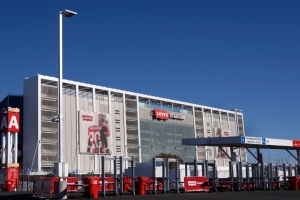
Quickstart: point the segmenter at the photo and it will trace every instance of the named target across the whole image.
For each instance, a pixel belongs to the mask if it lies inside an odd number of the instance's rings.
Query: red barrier
[[[289,189],[292,190],[299,190],[299,177],[297,176],[290,176],[292,177],[288,177],[289,187],[290,185]]]
[[[59,177],[46,177],[44,178],[38,178],[34,179],[33,192],[33,196],[48,197],[50,197],[50,199],[55,192],[55,188],[56,184],[59,180]],[[76,177],[66,177],[62,179],[67,182],[67,191],[68,193],[73,192],[78,192],[78,178]]]
[[[219,178],[218,183],[218,185],[217,189],[220,190],[229,190],[230,188],[230,179],[228,178]]]
[[[135,190],[137,195],[143,195],[147,194],[148,183],[149,181],[149,177],[136,177],[135,182]]]
[[[132,189],[131,182],[132,184],[132,179],[129,177],[123,177],[123,192],[130,192]]]
[[[42,195],[43,183],[43,178],[36,178],[35,180],[34,178],[33,191],[33,196],[40,196]]]
[[[243,181],[242,185],[242,189],[245,190],[253,190],[254,189],[253,184],[253,180],[249,179],[249,187],[248,189],[248,184],[246,178],[243,178],[242,181]]]
[[[188,177],[184,177],[184,180],[185,192],[192,192],[199,191],[197,192],[203,191],[208,192],[209,190],[209,182],[208,177],[201,177],[195,176],[192,176]]]
[[[100,177],[96,176],[88,176],[90,177],[86,177],[82,178],[83,182],[85,186],[84,188],[85,192],[85,194],[84,194],[86,198],[98,198],[98,194],[100,182]]]
[[[106,177],[105,180],[105,191],[113,191],[114,187],[114,178],[112,177]],[[101,181],[100,184],[102,186],[102,183]],[[101,191],[102,189],[102,188],[101,186]]]

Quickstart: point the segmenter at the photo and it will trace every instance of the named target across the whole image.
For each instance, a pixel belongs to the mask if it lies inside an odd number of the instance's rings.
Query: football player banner
[[[224,130],[221,128],[215,127],[214,129],[215,133],[215,137],[226,137],[230,136],[230,130]],[[219,147],[217,148],[216,157],[219,158],[227,158],[227,156]],[[228,148],[226,147],[222,147],[223,150],[228,154],[229,154]]]
[[[80,153],[97,154],[99,153],[99,149],[101,154],[110,154],[110,151],[111,152],[109,148],[111,145],[108,138],[110,137],[110,127],[111,115],[103,113],[98,113],[82,111],[79,111],[79,129],[80,149]]]

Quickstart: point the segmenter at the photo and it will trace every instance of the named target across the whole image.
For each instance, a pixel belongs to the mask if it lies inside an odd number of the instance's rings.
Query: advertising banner
[[[221,128],[214,128],[215,133],[215,137],[229,137],[230,135],[230,130],[225,130]],[[228,147],[224,147],[222,146],[221,148],[217,147],[217,153],[216,157],[219,158],[227,158],[227,155],[221,150],[223,149],[228,155],[229,153]]]
[[[109,138],[110,136],[110,129],[111,115],[104,113],[98,113],[82,111],[79,111],[79,127],[80,149],[80,153],[95,154],[99,154],[99,150],[101,155],[102,154],[110,154],[111,150],[108,148],[111,146]]]
[[[208,177],[195,176],[192,176],[188,177],[184,177],[184,184],[185,192],[190,192],[207,191],[205,192],[209,191]]]

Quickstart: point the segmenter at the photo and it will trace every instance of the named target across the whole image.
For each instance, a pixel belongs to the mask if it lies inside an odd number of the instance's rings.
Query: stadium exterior
[[[240,112],[215,108],[131,92],[78,82],[63,79],[63,145],[63,161],[68,163],[69,172],[88,173],[99,171],[98,155],[134,157],[135,162],[147,162],[160,153],[170,153],[178,155],[185,161],[191,161],[195,159],[203,159],[216,160],[217,166],[227,166],[229,159],[220,151],[219,147],[201,147],[185,146],[181,144],[183,138],[222,137],[241,135],[245,136],[243,114]],[[53,163],[58,162],[58,124],[50,120],[58,114],[58,97],[57,78],[42,75],[38,75],[24,80],[23,101],[23,169],[35,169],[39,171],[47,171],[53,169]],[[247,161],[245,149],[235,150],[241,161]],[[113,164],[109,163],[107,169],[111,169]],[[105,126],[106,130],[101,129]],[[230,155],[230,151],[226,152]]]

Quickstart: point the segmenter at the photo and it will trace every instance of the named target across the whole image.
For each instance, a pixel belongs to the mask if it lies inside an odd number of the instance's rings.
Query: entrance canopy
[[[225,137],[203,138],[194,138],[182,139],[182,145],[208,146],[226,146],[230,147],[247,148],[254,148],[275,149],[297,150],[300,150],[300,140],[286,140],[282,139],[264,138],[259,137],[239,136],[236,136],[232,137]]]
[[[224,150],[222,147],[227,146],[225,147],[230,147],[230,151],[233,155],[235,148],[246,148],[249,153],[258,161],[260,153],[260,149],[284,149],[297,161],[299,166],[300,166],[300,140],[286,140],[282,139],[264,138],[259,137],[239,136],[232,137],[225,137],[203,138],[192,138],[182,139],[182,145],[206,146],[218,146],[221,150],[231,161],[235,161],[235,157],[230,157]],[[252,153],[249,148],[255,148],[257,152],[257,157]],[[289,150],[296,150],[296,156],[294,156]],[[300,167],[299,171],[300,174]]]

